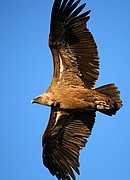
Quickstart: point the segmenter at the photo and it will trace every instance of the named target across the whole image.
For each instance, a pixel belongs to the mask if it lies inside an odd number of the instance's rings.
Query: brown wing
[[[53,57],[54,61],[54,75],[53,77],[58,80],[56,81],[60,81],[63,79],[70,82],[67,83],[70,84],[77,84],[81,85],[81,84],[88,88],[92,88],[95,84],[95,82],[98,78],[99,72],[96,70],[99,69],[99,59],[96,44],[92,35],[86,27],[86,23],[89,19],[88,15],[91,11],[87,11],[81,14],[79,13],[82,11],[86,4],[85,3],[78,7],[77,7],[80,1],[81,0],[78,0],[74,2],[74,0],[55,0],[53,5],[51,17],[50,33],[49,40],[49,45],[52,52]]]
[[[86,139],[90,136],[93,125],[95,121],[95,113],[94,111],[84,112],[78,112],[56,111],[58,110],[52,108],[49,122],[44,134],[43,135],[43,139],[42,143],[43,147],[43,161],[44,165],[48,168],[51,174],[54,175],[59,179],[65,180],[66,179],[70,180],[71,178],[74,180],[76,179],[74,173],[75,170],[77,174],[81,173],[79,171],[79,152],[85,145],[87,141]]]

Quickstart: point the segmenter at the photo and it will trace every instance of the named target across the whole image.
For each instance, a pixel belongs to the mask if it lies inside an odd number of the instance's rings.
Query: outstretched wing
[[[54,74],[53,78],[58,81],[68,81],[68,84],[77,85],[83,85],[88,88],[93,88],[95,82],[98,78],[99,72],[96,70],[99,69],[99,60],[97,48],[96,44],[92,35],[86,27],[86,23],[89,19],[88,15],[91,11],[87,11],[81,14],[80,12],[82,11],[86,4],[85,3],[77,7],[81,0],[73,1],[75,0],[55,0],[53,5],[51,17],[50,33],[49,38],[49,45],[52,52],[54,63]]]
[[[90,136],[93,125],[95,121],[95,111],[81,112],[57,111],[56,109],[52,108],[49,122],[44,134],[43,135],[43,139],[42,143],[43,147],[43,162],[44,164],[49,170],[52,175],[56,175],[57,178],[62,180],[66,179],[70,180],[71,178],[74,180],[76,179],[74,174],[74,170],[77,174],[81,173],[79,171],[79,152],[85,145],[87,141],[86,139]]]

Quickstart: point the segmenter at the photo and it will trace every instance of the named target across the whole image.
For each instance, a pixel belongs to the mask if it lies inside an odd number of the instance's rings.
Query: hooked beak
[[[35,104],[35,99],[31,100],[32,105],[34,102]]]
[[[32,100],[31,101],[32,105],[34,103],[36,103],[40,104],[41,98],[40,94],[39,96],[36,97]]]

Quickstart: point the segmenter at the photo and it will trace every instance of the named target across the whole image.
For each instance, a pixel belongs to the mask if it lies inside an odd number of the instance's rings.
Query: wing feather
[[[91,11],[87,11],[83,13],[81,13],[86,4],[86,3],[83,4],[78,7],[80,0],[78,0],[74,2],[74,0],[63,0],[63,2],[60,0],[55,0],[52,11],[51,18],[50,32],[49,41],[49,45],[53,55],[54,65],[54,76],[52,77],[56,77],[59,81],[65,80],[63,81],[71,81],[67,84],[73,84],[73,85],[78,82],[81,85],[83,85],[88,88],[93,88],[97,79],[98,79],[99,71],[98,73],[99,65],[99,60],[96,42],[95,41],[92,35],[88,29],[86,28],[86,24],[89,19],[88,15]],[[62,76],[61,77],[60,66],[60,61],[62,61],[62,66],[64,67],[62,72]]]
[[[51,114],[49,122],[47,127],[43,136],[42,145],[43,143],[43,161],[44,165],[48,168],[52,175],[57,175],[55,176],[59,179],[71,179],[76,180],[75,176],[74,171],[78,174],[80,174],[79,169],[79,154],[80,150],[84,147],[87,142],[87,138],[90,136],[91,132],[95,119],[95,112],[93,111],[89,111],[84,112],[76,111],[77,112],[71,111],[65,111],[57,110],[59,109],[53,107],[51,111]]]

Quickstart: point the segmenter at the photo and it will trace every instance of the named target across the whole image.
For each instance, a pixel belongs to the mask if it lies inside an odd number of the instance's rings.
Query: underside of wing
[[[95,84],[95,82],[98,78],[99,72],[96,70],[99,69],[99,60],[97,48],[95,41],[92,35],[86,27],[86,23],[89,19],[88,15],[91,11],[87,11],[83,13],[81,13],[86,4],[85,3],[79,6],[80,0],[78,0],[74,2],[74,0],[55,0],[54,4],[53,5],[51,17],[50,33],[49,40],[49,45],[51,49],[53,55],[54,63],[54,77],[60,78],[64,78],[64,80],[73,81],[71,82],[73,85],[73,82],[76,78],[81,80],[83,82],[84,86],[88,88],[92,88]],[[80,84],[80,81],[76,81],[74,82],[79,82]]]
[[[79,152],[85,145],[87,141],[86,139],[90,136],[93,125],[95,121],[95,111],[83,112],[57,111],[56,109],[52,109],[50,119],[46,130],[43,136],[43,162],[44,164],[49,170],[52,175],[56,175],[57,179],[61,179],[63,180],[67,179],[69,180],[72,178],[73,180],[77,179],[75,177],[74,170],[77,174],[81,173],[79,171]]]

